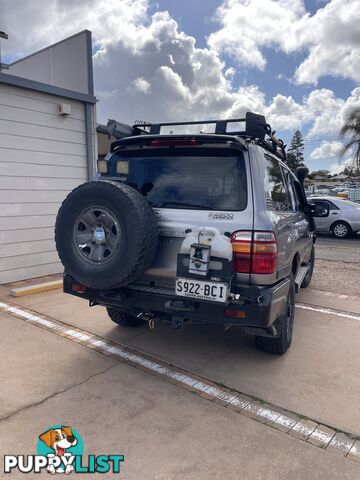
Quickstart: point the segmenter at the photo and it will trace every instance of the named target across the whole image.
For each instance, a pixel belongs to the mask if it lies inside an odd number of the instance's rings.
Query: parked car
[[[315,204],[315,208],[316,216],[315,221],[316,231],[330,234],[337,238],[345,238],[360,231],[360,204],[347,200],[329,196],[319,197],[314,197],[310,196],[308,198],[311,203]]]
[[[263,116],[247,113],[245,131],[231,131],[231,123],[245,120],[215,121],[215,134],[161,134],[161,128],[171,124],[134,125],[133,136],[115,141],[106,159],[99,161],[100,180],[83,184],[72,191],[62,204],[57,217],[55,235],[58,253],[65,267],[64,292],[89,300],[91,305],[105,305],[111,320],[121,326],[134,327],[147,322],[153,327],[157,321],[166,321],[176,330],[191,322],[216,324],[224,327],[239,326],[255,336],[257,347],[266,352],[284,354],[292,342],[295,307],[295,294],[299,288],[309,286],[314,268],[314,226],[303,188],[304,169],[300,169],[298,179],[284,163],[285,153],[283,143],[274,137]],[[192,129],[198,124],[207,122],[187,122]]]

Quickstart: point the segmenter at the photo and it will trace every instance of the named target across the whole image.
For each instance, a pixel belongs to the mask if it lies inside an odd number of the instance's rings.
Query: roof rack
[[[284,142],[276,137],[269,124],[267,124],[264,116],[247,111],[245,118],[218,120],[211,120],[183,122],[150,123],[142,121],[138,121],[132,126],[121,123],[114,120],[109,120],[107,126],[108,134],[118,139],[132,136],[145,135],[160,135],[162,127],[168,127],[202,125],[215,125],[215,134],[224,135],[240,136],[246,140],[260,145],[267,150],[279,156],[285,161],[286,155]],[[233,123],[244,123],[245,130],[228,130],[228,125]]]
[[[218,120],[213,120],[182,122],[149,123],[138,121],[132,128],[143,131],[140,133],[146,133],[154,135],[161,134],[161,127],[204,125],[210,124],[215,125],[215,134],[231,135],[240,136],[250,141],[254,141],[269,151],[278,155],[286,160],[286,154],[285,150],[286,146],[283,141],[275,136],[275,131],[272,131],[271,126],[267,124],[264,116],[247,111],[245,118]],[[245,129],[236,131],[228,131],[228,124],[232,123],[244,123]]]

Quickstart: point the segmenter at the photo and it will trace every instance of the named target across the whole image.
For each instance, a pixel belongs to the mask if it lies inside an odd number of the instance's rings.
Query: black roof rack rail
[[[109,136],[118,139],[126,138],[127,137],[145,134],[150,133],[142,128],[143,123],[136,125],[138,124],[132,126],[127,124],[121,123],[117,121],[112,119],[108,119],[107,125],[100,130],[100,128],[98,131],[106,130]]]
[[[247,112],[245,118],[228,119],[220,120],[188,121],[176,122],[154,123],[150,123],[142,121],[138,121],[132,126],[118,122],[114,120],[108,120],[107,127],[107,131],[109,135],[119,139],[143,135],[160,135],[162,127],[182,126],[203,125],[211,124],[215,126],[215,132],[211,134],[237,136],[242,138],[246,141],[250,141],[260,145],[270,152],[281,157],[281,159],[286,160],[286,155],[284,142],[275,136],[275,131],[272,131],[271,126],[266,121],[264,116],[251,112]],[[244,130],[232,131],[228,131],[228,125],[234,123],[244,123]]]
[[[215,134],[230,134],[234,136],[240,136],[251,141],[254,141],[269,151],[281,157],[285,160],[286,156],[285,150],[286,146],[282,140],[275,137],[275,131],[272,131],[271,126],[267,124],[264,116],[251,112],[247,112],[245,118],[217,120],[192,121],[172,122],[150,123],[138,121],[132,128],[141,130],[141,134],[147,133],[153,135],[161,134],[161,127],[201,125],[215,124]],[[227,130],[229,123],[244,123],[245,129],[231,132]],[[135,135],[140,133],[134,133]]]

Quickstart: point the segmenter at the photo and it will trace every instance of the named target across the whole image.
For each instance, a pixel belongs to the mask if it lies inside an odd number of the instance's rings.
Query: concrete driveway
[[[319,448],[309,443],[309,437],[294,438],[291,429],[279,429],[269,413],[263,422],[247,408],[256,404],[263,413],[278,409],[282,414],[325,429],[333,439],[344,433],[360,436],[360,416],[359,409],[360,387],[359,373],[360,297],[314,289],[302,292],[297,298],[296,323],[293,345],[284,357],[275,357],[255,350],[252,338],[234,329],[224,332],[218,328],[189,327],[178,333],[161,324],[152,330],[145,326],[135,329],[123,329],[113,324],[102,307],[88,308],[86,301],[55,291],[15,299],[10,297],[6,288],[0,288],[0,301],[7,305],[17,304],[18,310],[1,308],[0,359],[4,367],[0,373],[0,453],[34,454],[37,436],[50,425],[71,424],[81,433],[88,453],[123,453],[125,458],[119,478],[135,479],[220,478],[272,479],[293,478],[360,479],[360,447],[352,447],[353,455],[328,447]],[[208,394],[220,389],[250,400],[248,406],[240,412]],[[138,368],[110,353],[124,348],[147,360]],[[149,365],[166,365],[165,369],[173,369],[181,380],[176,382],[154,374]],[[211,386],[203,392],[190,387],[189,377]],[[24,478],[24,474],[15,473],[8,478]],[[33,322],[29,312],[44,323]],[[99,478],[115,478],[106,474]]]

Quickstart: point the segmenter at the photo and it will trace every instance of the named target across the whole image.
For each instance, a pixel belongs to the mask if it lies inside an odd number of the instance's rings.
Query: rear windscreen
[[[122,171],[126,172],[125,181],[144,195],[153,206],[172,208],[193,208],[213,210],[231,210],[238,211],[246,209],[247,197],[247,189],[245,163],[242,154],[235,156],[158,156],[132,157],[115,154],[117,162],[121,161]]]

